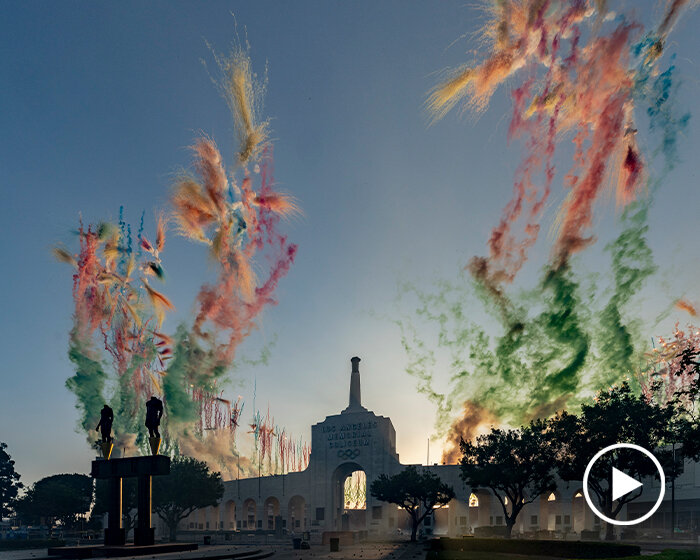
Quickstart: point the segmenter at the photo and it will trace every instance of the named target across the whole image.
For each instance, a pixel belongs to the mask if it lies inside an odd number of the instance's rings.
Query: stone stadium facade
[[[410,521],[407,514],[396,506],[378,501],[366,493],[366,506],[362,509],[347,509],[344,502],[344,482],[353,472],[364,471],[367,486],[382,473],[392,475],[404,469],[396,450],[396,433],[390,418],[378,415],[362,406],[360,385],[359,358],[352,358],[351,365],[349,404],[344,410],[312,426],[312,444],[308,467],[302,472],[226,481],[224,494],[218,506],[197,510],[180,523],[179,531],[186,533],[218,534],[234,540],[247,536],[298,534],[308,531],[314,539],[320,539],[323,533],[342,531],[366,532],[367,536],[377,538],[393,537],[410,529]],[[581,483],[561,482],[555,492],[541,496],[520,513],[513,532],[537,534],[541,536],[593,535],[605,526],[588,507],[583,496]],[[449,505],[436,511],[426,521],[423,531],[428,534],[454,536],[473,533],[477,528],[505,525],[500,503],[489,490],[472,490],[461,479],[458,465],[434,465],[419,467],[435,473],[454,488],[456,495]],[[700,521],[700,465],[686,461],[684,471],[676,481],[675,511],[678,527],[697,532]],[[671,526],[671,493],[667,492],[661,507],[650,519],[634,528],[637,532],[661,533]],[[628,506],[629,512],[623,511],[618,518],[638,517],[648,510],[656,499],[659,484],[647,480],[643,496]],[[167,536],[167,531],[160,520],[154,518],[159,533]]]

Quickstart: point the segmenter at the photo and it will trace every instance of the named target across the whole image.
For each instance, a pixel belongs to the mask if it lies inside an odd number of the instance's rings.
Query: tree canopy
[[[0,518],[5,517],[11,512],[19,490],[23,488],[23,484],[20,481],[20,476],[16,471],[14,467],[15,463],[6,450],[7,444],[0,441]]]
[[[507,536],[509,537],[518,515],[526,504],[532,502],[545,492],[553,490],[556,486],[553,474],[552,443],[546,421],[537,420],[532,422],[529,426],[508,430],[493,428],[489,433],[479,436],[474,443],[462,440],[461,447],[463,456],[460,463],[462,479],[475,490],[481,488],[489,488],[501,505],[506,521]]]
[[[455,494],[453,488],[442,482],[438,476],[426,470],[419,472],[415,466],[409,466],[394,476],[381,475],[371,483],[370,490],[371,495],[379,500],[398,505],[406,510],[412,519],[412,529],[411,540],[415,541],[418,527],[425,517],[433,511],[436,507],[446,505],[454,498]]]
[[[593,403],[582,405],[580,414],[576,415],[565,412],[559,413],[551,422],[553,436],[557,446],[556,462],[558,475],[565,481],[581,480],[589,462],[596,453],[607,446],[622,442],[635,444],[653,452],[666,443],[671,435],[672,421],[675,412],[673,405],[658,405],[645,396],[633,394],[627,382],[598,394]],[[589,489],[595,497],[602,513],[614,520],[625,505],[641,496],[642,489],[627,494],[612,502],[612,466],[637,479],[655,475],[657,471],[652,461],[634,450],[622,450],[606,454],[595,463],[589,475]],[[613,538],[612,525],[608,525],[607,538]]]
[[[59,474],[44,478],[35,483],[17,502],[16,509],[18,516],[26,523],[34,523],[45,517],[50,525],[57,521],[64,527],[73,527],[78,516],[85,514],[89,511],[93,498],[93,481],[90,476],[81,474]]]
[[[206,463],[187,456],[176,456],[171,463],[171,473],[166,476],[153,477],[153,510],[168,526],[171,540],[175,540],[178,523],[196,509],[216,505],[223,494],[224,490],[220,473],[210,471]]]

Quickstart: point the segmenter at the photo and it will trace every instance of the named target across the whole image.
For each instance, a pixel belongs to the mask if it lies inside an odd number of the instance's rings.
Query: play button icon
[[[634,525],[644,521],[654,514],[661,504],[665,493],[665,475],[659,462],[651,452],[635,444],[619,443],[607,447],[599,451],[589,462],[586,468],[583,479],[583,491],[585,499],[590,509],[600,518],[613,525]],[[613,519],[601,513],[591,499],[589,488],[589,476],[594,465],[602,456],[618,449],[629,449],[644,455],[655,465],[661,483],[658,488],[659,493],[656,501],[652,508],[644,515],[638,518],[630,520],[623,520]],[[611,492],[613,502],[644,486],[642,482],[615,467],[610,464]]]
[[[614,501],[640,487],[644,485],[632,477],[626,474],[614,467],[612,467],[612,500]]]

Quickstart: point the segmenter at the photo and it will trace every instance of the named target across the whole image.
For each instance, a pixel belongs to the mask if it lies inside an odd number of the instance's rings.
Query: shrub
[[[474,528],[474,537],[498,537],[503,538],[507,536],[507,528],[504,526],[482,526]]]
[[[450,539],[442,538],[430,540],[430,551],[434,553],[428,556],[428,560],[433,560],[439,555],[435,554],[440,551],[474,551],[512,553],[524,555],[537,555],[561,558],[580,559],[611,558],[620,558],[640,555],[640,547],[635,545],[600,542],[507,539],[470,538],[466,539]]]

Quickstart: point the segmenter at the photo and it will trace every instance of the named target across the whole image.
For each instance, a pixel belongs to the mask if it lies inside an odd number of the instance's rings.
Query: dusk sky
[[[284,230],[299,247],[295,263],[277,291],[278,305],[263,312],[258,331],[241,347],[241,356],[254,359],[265,344],[272,344],[268,365],[238,365],[224,390],[227,397],[245,399],[244,421],[253,413],[253,387],[257,406],[294,434],[310,440],[310,425],[347,407],[351,356],[361,356],[363,405],[393,420],[402,463],[424,463],[427,439],[434,434],[435,406],[416,390],[416,381],[405,372],[407,360],[395,321],[411,308],[396,302],[399,282],[410,281],[428,291],[439,279],[455,279],[472,256],[484,254],[488,236],[510,195],[522,145],[506,139],[512,109],[509,89],[500,88],[481,116],[453,111],[431,126],[425,99],[445,71],[470,60],[480,45],[476,33],[484,13],[465,1],[418,2],[384,0],[380,2],[299,1],[173,2],[3,2],[0,26],[0,146],[2,249],[0,352],[0,441],[5,441],[25,484],[58,472],[87,472],[94,454],[77,428],[76,398],[64,385],[73,372],[66,352],[72,311],[71,268],[52,259],[51,249],[56,243],[77,247],[75,232],[80,216],[87,224],[116,219],[123,204],[126,219],[136,226],[144,211],[147,231],[153,231],[155,210],[166,206],[174,174],[191,163],[189,147],[202,132],[214,139],[229,162],[235,150],[230,112],[211,78],[215,68],[210,48],[225,53],[236,37],[249,42],[254,69],[270,76],[263,114],[271,118],[276,184],[297,199],[304,215],[285,222]],[[672,33],[666,52],[676,53],[680,108],[694,115],[680,139],[680,163],[666,178],[650,210],[648,239],[659,270],[634,301],[647,337],[671,334],[675,322],[688,323],[693,318],[672,306],[679,296],[700,304],[700,193],[698,189],[700,10],[686,12]],[[215,273],[205,251],[170,231],[164,254],[167,279],[163,288],[177,308],[166,320],[167,332],[190,318],[198,287]],[[577,258],[580,267],[603,275],[608,264],[602,249],[617,231],[615,202],[599,207],[593,228],[599,242]],[[551,238],[547,231],[565,194],[559,177],[543,218],[544,230],[517,282],[530,288],[549,254]],[[657,1],[633,1],[638,17],[646,22],[659,13]],[[432,441],[431,462],[439,460],[441,441]],[[450,372],[436,372],[436,378],[446,385]]]

